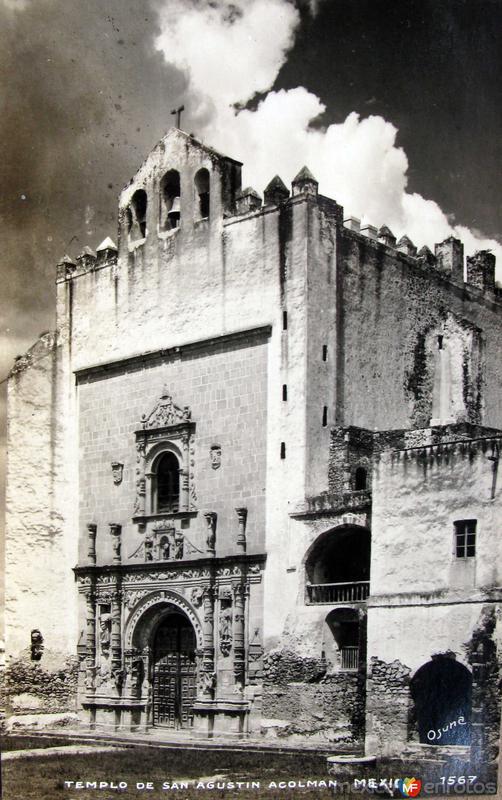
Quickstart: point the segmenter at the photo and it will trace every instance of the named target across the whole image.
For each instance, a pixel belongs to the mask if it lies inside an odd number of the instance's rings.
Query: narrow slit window
[[[281,442],[280,451],[280,457],[281,459],[285,459],[286,457],[286,446],[285,442]]]
[[[282,387],[282,400],[287,402],[288,396],[287,384],[283,384]]]
[[[288,316],[287,311],[283,311],[282,319],[283,321],[283,330],[287,330],[288,326]]]
[[[322,426],[325,427],[327,426],[327,414],[328,410],[327,406],[323,406],[322,419]]]
[[[325,363],[327,361],[328,351],[327,345],[323,345],[322,348],[322,359]]]

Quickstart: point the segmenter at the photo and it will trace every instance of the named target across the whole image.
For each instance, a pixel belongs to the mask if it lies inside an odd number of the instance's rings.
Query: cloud
[[[299,13],[293,4],[283,0],[170,0],[158,7],[161,32],[155,43],[156,48],[163,53],[165,59],[187,73],[190,81],[190,89],[214,106],[214,114],[231,104],[245,102],[256,93],[268,90],[272,85],[289,49],[293,46],[295,29],[299,23]]]
[[[431,246],[452,234],[462,239],[468,255],[478,249],[492,249],[502,271],[502,245],[453,222],[434,201],[407,191],[408,159],[403,149],[396,144],[397,128],[381,116],[361,117],[354,111],[341,123],[322,128],[311,124],[326,110],[322,100],[303,87],[277,91],[271,89],[292,45],[299,20],[298,11],[290,0],[206,0],[200,1],[164,0],[158,7],[161,32],[155,43],[167,62],[174,65],[188,76],[189,86],[199,104],[198,129],[207,142],[244,162],[244,181],[261,191],[276,172],[289,182],[305,162],[320,181],[320,191],[344,205],[346,216],[353,215],[378,226],[386,223],[398,237],[405,233],[419,246]],[[243,105],[256,94],[269,91],[253,110],[232,107],[237,103]],[[318,11],[319,2],[310,0],[307,4],[312,14]]]

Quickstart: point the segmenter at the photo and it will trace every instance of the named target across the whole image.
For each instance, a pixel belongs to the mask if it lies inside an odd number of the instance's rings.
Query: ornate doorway
[[[155,632],[153,646],[153,725],[175,728],[187,728],[193,724],[193,713],[192,708],[196,694],[196,639],[194,630],[189,620],[182,613],[172,613],[165,618]]]

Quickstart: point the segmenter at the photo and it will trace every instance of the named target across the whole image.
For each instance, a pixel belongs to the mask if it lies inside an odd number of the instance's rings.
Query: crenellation
[[[264,201],[265,205],[280,205],[286,201],[289,197],[290,193],[280,176],[276,175],[268,184],[264,191]]]
[[[307,194],[315,197],[318,193],[318,182],[307,167],[305,165],[292,181],[292,196],[295,196],[299,194]]]
[[[59,282],[63,281],[71,277],[75,271],[77,267],[76,263],[67,255],[64,255],[60,262],[57,265],[56,277],[56,281]]]
[[[374,226],[368,224],[361,228],[360,233],[370,239],[376,241],[378,238],[378,229]]]
[[[262,199],[256,190],[251,187],[247,187],[241,190],[236,199],[236,212],[238,215],[259,210],[262,206]]]
[[[487,250],[477,251],[474,255],[467,257],[466,280],[467,284],[482,291],[484,293],[494,293],[495,289],[495,273],[496,257],[491,251]]]
[[[378,234],[378,240],[389,247],[395,248],[397,240],[395,236],[388,226],[384,225],[379,228]]]
[[[411,240],[407,235],[403,235],[398,241],[396,245],[396,249],[400,252],[408,256],[412,257],[416,257],[417,249]]]
[[[353,216],[343,220],[344,226],[349,230],[358,233],[360,232],[361,220],[358,218]]]
[[[433,267],[436,263],[436,258],[428,246],[424,245],[418,252],[417,259],[421,261],[425,264]]]
[[[436,268],[456,284],[463,285],[464,279],[464,248],[462,242],[451,235],[450,237],[435,246]]]

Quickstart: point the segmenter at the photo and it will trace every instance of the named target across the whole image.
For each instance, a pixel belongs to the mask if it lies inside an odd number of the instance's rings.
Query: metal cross
[[[174,115],[176,114],[176,126],[179,130],[181,127],[181,114],[184,110],[184,104],[179,107],[171,111],[171,114]]]

